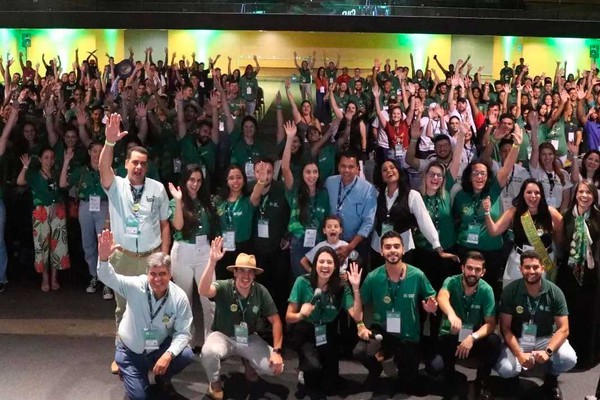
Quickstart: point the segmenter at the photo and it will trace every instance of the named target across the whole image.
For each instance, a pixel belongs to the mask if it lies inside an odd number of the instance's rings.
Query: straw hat
[[[235,265],[231,265],[227,267],[227,271],[232,271],[236,268],[242,268],[247,269],[254,270],[257,275],[265,271],[264,270],[256,266],[256,260],[254,255],[250,255],[245,253],[241,253],[236,257]]]

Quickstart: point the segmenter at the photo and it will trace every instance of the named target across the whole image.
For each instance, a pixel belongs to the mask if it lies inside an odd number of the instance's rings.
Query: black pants
[[[501,338],[497,335],[493,333],[476,341],[469,353],[469,359],[476,358],[479,363],[477,371],[477,379],[486,379],[491,373],[491,371],[498,359],[501,351]],[[456,362],[456,349],[458,345],[458,335],[443,335],[438,337],[436,345],[436,354],[440,356],[443,361],[443,365],[439,365],[439,362],[430,363],[429,368],[433,374],[443,372],[448,375],[454,371]]]
[[[381,351],[386,358],[394,357],[394,362],[398,371],[398,376],[407,383],[415,380],[418,375],[418,370],[420,361],[419,346],[419,342],[410,342],[402,340],[385,331],[382,327],[375,325],[370,329],[374,335],[381,334],[383,338],[381,342],[373,339],[367,342],[360,340],[355,348],[353,353],[354,357],[362,363],[371,375],[378,375],[382,369],[381,363],[376,359],[376,354]]]
[[[282,250],[278,247],[268,252],[263,253],[257,251],[255,255],[258,266],[264,270],[263,274],[257,275],[257,281],[265,286],[271,294],[283,323],[285,322],[285,316],[287,308],[287,301],[291,288],[289,285],[290,279],[290,259],[289,250]]]
[[[290,327],[289,331],[290,339],[290,346],[298,353],[299,361],[298,369],[304,372],[305,386],[313,388],[317,388],[325,386],[334,380],[339,376],[339,356],[337,346],[337,327],[334,321],[326,325],[326,329],[327,343],[319,346],[315,344],[315,325],[304,321],[300,321]]]

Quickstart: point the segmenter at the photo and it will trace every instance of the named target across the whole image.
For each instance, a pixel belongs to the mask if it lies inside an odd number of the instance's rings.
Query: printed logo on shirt
[[[402,296],[405,298],[411,298],[411,299],[415,297],[415,294],[409,293],[407,293]]]

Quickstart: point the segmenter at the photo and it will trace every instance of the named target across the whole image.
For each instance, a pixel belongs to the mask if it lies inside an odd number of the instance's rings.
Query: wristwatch
[[[273,352],[280,355],[282,354],[282,349],[280,348],[273,348]]]
[[[470,336],[472,337],[474,341],[476,341],[480,338],[479,334],[476,333],[476,332],[472,332]]]
[[[553,355],[554,351],[550,348],[546,348],[545,350],[546,354],[550,357]]]

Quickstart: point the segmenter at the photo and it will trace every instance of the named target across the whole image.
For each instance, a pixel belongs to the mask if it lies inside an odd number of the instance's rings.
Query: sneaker
[[[5,289],[6,283],[4,282],[0,282],[0,293],[4,291]]]
[[[102,294],[104,300],[112,300],[114,297],[112,290],[107,286],[104,286]]]
[[[86,290],[87,293],[95,293],[97,290],[98,283],[97,278],[92,278]]]

